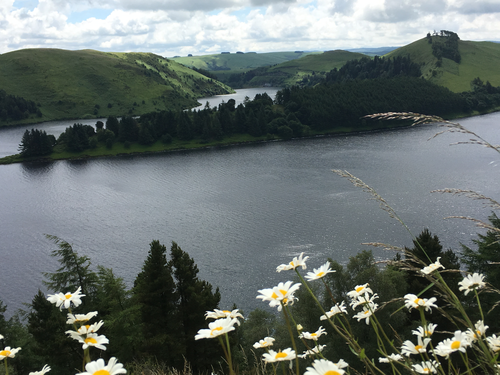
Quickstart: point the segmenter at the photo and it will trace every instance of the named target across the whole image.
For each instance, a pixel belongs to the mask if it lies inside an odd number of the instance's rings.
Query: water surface
[[[173,240],[192,256],[200,269],[200,277],[221,288],[223,297],[221,307],[230,308],[234,302],[246,311],[267,305],[255,299],[258,289],[271,287],[292,277],[289,273],[275,273],[276,266],[303,252],[310,256],[309,267],[318,267],[329,257],[343,263],[362,249],[370,249],[361,243],[378,241],[399,246],[411,245],[411,237],[399,223],[387,215],[370,196],[333,173],[330,169],[345,169],[372,186],[397,212],[415,235],[427,227],[441,239],[445,248],[460,249],[460,243],[469,244],[479,231],[470,221],[443,218],[452,215],[471,216],[485,220],[491,211],[479,202],[460,197],[429,192],[434,189],[451,188],[472,189],[499,200],[498,165],[500,158],[494,151],[477,145],[448,145],[454,142],[468,140],[465,134],[447,134],[428,140],[441,129],[436,124],[392,131],[267,143],[163,154],[42,163],[29,163],[0,166],[0,284],[0,299],[7,304],[9,313],[30,301],[42,284],[42,272],[54,272],[59,265],[49,254],[56,247],[43,237],[45,233],[55,235],[71,243],[79,254],[89,256],[94,264],[110,267],[131,286],[147,255],[150,241],[157,239],[168,247]],[[462,124],[477,132],[493,143],[500,144],[500,112],[461,120]],[[17,146],[8,140],[15,131],[21,134],[25,129],[0,129],[0,153]],[[372,249],[378,260],[392,258],[394,254]]]

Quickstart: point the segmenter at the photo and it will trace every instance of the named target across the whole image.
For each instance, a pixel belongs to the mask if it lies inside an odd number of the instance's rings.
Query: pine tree
[[[81,346],[73,340],[68,337],[65,332],[68,328],[65,314],[47,300],[45,295],[39,290],[34,297],[30,306],[30,311],[27,316],[28,320],[27,327],[29,332],[32,336],[35,343],[35,353],[43,358],[43,363],[49,363],[52,369],[51,374],[61,374],[74,373],[75,369],[81,367],[82,353]]]
[[[89,256],[79,256],[69,243],[55,236],[49,235],[45,236],[57,245],[58,249],[52,251],[51,255],[58,258],[61,267],[53,273],[43,273],[44,277],[48,280],[43,282],[51,291],[64,293],[76,291],[80,286],[82,294],[86,296],[82,301],[82,305],[83,309],[91,310],[93,305],[98,283],[98,278],[96,273],[90,269],[91,264]]]
[[[217,308],[220,301],[220,293],[218,287],[213,293],[211,284],[198,278],[198,268],[193,259],[174,242],[172,242],[170,254],[172,258],[170,262],[176,283],[176,292],[179,297],[179,314],[181,318],[186,348],[186,358],[196,372],[210,369],[210,365],[213,364],[220,358],[218,346],[214,347],[208,340],[195,342],[194,337],[199,329],[206,327],[205,315],[206,311],[210,311]]]
[[[179,366],[183,364],[184,345],[182,344],[181,325],[177,308],[178,298],[172,274],[172,268],[166,258],[166,247],[157,240],[153,240],[150,245],[150,250],[141,271],[136,278],[133,293],[133,297],[140,311],[140,317],[143,339],[140,350],[144,356],[150,356],[170,366]]]

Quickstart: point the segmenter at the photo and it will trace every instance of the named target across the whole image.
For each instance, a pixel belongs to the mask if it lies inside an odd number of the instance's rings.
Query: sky
[[[428,32],[447,30],[456,32],[462,40],[487,41],[500,41],[500,0],[270,0],[0,0],[0,54],[27,48],[57,48],[69,50],[92,49],[107,52],[151,52],[165,57],[214,54],[222,52],[236,52],[321,51],[343,49],[403,46],[426,36]]]

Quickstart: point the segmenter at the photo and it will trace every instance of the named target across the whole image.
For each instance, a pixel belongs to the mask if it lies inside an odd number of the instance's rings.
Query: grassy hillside
[[[230,88],[206,77],[180,64],[150,53],[107,53],[91,50],[71,51],[55,49],[26,49],[0,55],[0,88],[11,94],[35,101],[43,113],[42,118],[22,120],[25,122],[44,121],[67,118],[98,117],[113,115],[133,114],[137,115],[163,109],[192,107],[196,105],[196,98],[206,96],[231,92]]]
[[[421,65],[423,77],[439,85],[446,87],[455,92],[470,91],[470,83],[474,78],[479,77],[484,81],[488,81],[494,86],[500,86],[500,71],[497,66],[500,66],[500,44],[491,42],[487,42],[459,41],[458,49],[461,56],[461,62],[459,63],[443,57],[441,67],[438,63],[438,59],[432,54],[432,45],[428,42],[427,38],[423,38],[403,47],[397,49],[384,56],[390,57],[410,55],[411,59]]]
[[[300,58],[312,54],[322,52],[273,52],[271,53],[239,53],[221,54],[181,57],[175,57],[172,60],[189,67],[194,67],[200,69],[217,72],[230,70],[234,72],[240,72],[249,70],[264,66],[269,66]]]
[[[355,53],[342,50],[336,50],[317,54],[313,54],[297,59],[285,62],[274,66],[258,68],[241,74],[237,77],[233,76],[228,79],[222,81],[234,87],[256,87],[268,85],[272,86],[281,87],[296,85],[300,85],[305,82],[311,80],[318,81],[325,77],[326,73],[335,68],[339,68],[349,60],[358,59],[366,55],[359,53]]]

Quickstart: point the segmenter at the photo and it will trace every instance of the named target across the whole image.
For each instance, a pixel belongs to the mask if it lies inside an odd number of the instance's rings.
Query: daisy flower
[[[343,302],[339,305],[338,303],[330,309],[330,310],[320,317],[320,320],[326,320],[337,314],[343,313],[347,314],[347,310],[344,304],[344,301],[341,301]]]
[[[225,317],[236,318],[244,318],[242,314],[241,313],[240,314],[238,309],[235,309],[231,311],[227,310],[222,310],[214,309],[214,311],[207,311],[205,315],[205,319],[209,319],[209,318],[214,319],[227,318]],[[238,320],[238,325],[240,325],[240,323]]]
[[[83,325],[76,331],[69,330],[64,333],[68,334],[73,337],[77,335],[86,335],[90,333],[94,333],[98,331],[100,327],[105,323],[101,320],[100,322],[92,324],[93,325]]]
[[[431,340],[430,338],[424,338],[422,341],[422,337],[419,336],[417,340],[417,345],[413,344],[410,340],[406,340],[403,344],[401,348],[401,353],[404,355],[409,356],[412,354],[426,353],[426,348],[428,344]]]
[[[431,311],[431,307],[438,307],[433,303],[438,299],[434,297],[427,299],[425,298],[423,299],[419,297],[414,294],[408,294],[404,296],[405,300],[405,306],[411,311],[412,308],[417,308],[417,309],[422,307],[427,311]]]
[[[52,368],[47,365],[45,365],[42,369],[41,371],[30,372],[29,375],[44,375],[51,370],[51,369]]]
[[[369,322],[369,319],[371,315],[375,312],[378,306],[379,305],[374,303],[370,303],[364,306],[363,305],[363,310],[352,317],[355,318],[359,321],[363,319],[367,319],[365,321],[368,326]]]
[[[370,296],[368,292],[365,292],[364,296],[359,296],[354,299],[350,302],[351,308],[354,309],[359,305],[374,304],[374,300],[379,298],[377,293],[372,296]]]
[[[382,363],[388,363],[391,361],[401,361],[404,357],[399,354],[397,354],[393,353],[386,357],[379,357],[379,362]]]
[[[475,342],[480,336],[485,336],[486,331],[489,327],[490,326],[485,326],[483,321],[479,320],[475,325],[475,331],[470,328],[466,331],[466,334],[471,342]]]
[[[290,348],[288,348],[282,351],[281,350],[277,352],[273,350],[269,350],[269,352],[263,354],[263,358],[262,358],[266,363],[271,362],[276,362],[289,360],[290,361],[295,359],[296,355],[295,351]]]
[[[459,290],[464,292],[466,296],[470,291],[483,288],[486,284],[483,280],[484,279],[484,275],[476,273],[471,274],[473,275],[469,275],[465,277],[462,281],[458,283],[460,286]]]
[[[347,367],[349,366],[347,362],[346,362],[342,359],[341,359],[336,363],[334,363],[336,366],[342,369]]]
[[[272,346],[275,340],[273,337],[266,337],[263,339],[259,340],[259,342],[254,343],[253,346],[255,349],[262,348],[266,348]]]
[[[9,346],[8,346],[3,349],[5,350],[0,351],[0,360],[2,360],[8,357],[10,358],[14,358],[15,356],[21,349],[20,347],[16,348],[12,348]]]
[[[304,359],[310,356],[314,356],[322,351],[326,345],[318,345],[311,349],[306,351],[301,355],[298,355],[299,358],[303,358]]]
[[[299,334],[299,338],[301,338],[317,341],[320,336],[324,334],[325,336],[327,333],[323,327],[321,326],[317,331],[312,333],[307,332],[303,332],[300,336]]]
[[[234,325],[239,323],[237,318],[226,317],[224,318],[218,319],[210,323],[208,329],[200,329],[195,337],[195,340],[206,338],[213,338],[231,331],[235,330]]]
[[[336,272],[336,271],[331,269],[330,266],[330,262],[327,262],[320,267],[313,270],[313,272],[308,272],[305,277],[308,281],[311,281],[319,279],[325,276],[326,274]]]
[[[306,269],[307,268],[305,263],[309,256],[303,257],[303,251],[299,256],[298,258],[294,257],[292,261],[288,264],[283,264],[277,267],[277,272],[280,272],[286,270],[293,270],[297,268],[298,267],[302,267],[302,269]]]
[[[437,258],[436,262],[433,263],[428,266],[423,268],[421,271],[421,272],[425,274],[429,274],[435,271],[440,268],[445,268],[440,262],[441,257],[437,257]]]
[[[469,338],[464,332],[458,330],[454,332],[454,337],[450,339],[446,339],[439,343],[434,350],[435,354],[448,358],[451,353],[456,351],[460,351],[464,353],[466,352],[466,347],[471,345]]]
[[[437,324],[428,323],[426,327],[421,327],[423,326],[418,327],[416,330],[412,330],[412,334],[413,334],[420,337],[429,337],[433,334],[435,329],[437,326]]]
[[[293,293],[298,290],[301,284],[299,283],[292,285],[293,281],[288,281],[285,283],[279,283],[277,287],[272,288],[264,289],[257,291],[261,294],[256,297],[265,301],[269,301],[269,307],[278,307],[278,311],[281,311],[282,307],[281,302],[285,305],[289,304],[293,304],[294,300]]]
[[[103,359],[98,359],[97,361],[93,361],[86,364],[85,368],[86,372],[80,373],[76,375],[111,375],[124,374],[127,372],[121,363],[117,363],[117,359],[113,356],[108,362],[106,366]]]
[[[81,298],[86,295],[80,294],[81,288],[80,286],[74,293],[65,293],[67,294],[60,293],[52,295],[48,295],[47,300],[54,304],[62,310],[63,307],[67,309],[71,306],[71,302],[76,307],[82,303]]]
[[[68,313],[67,318],[68,318],[66,322],[68,324],[80,323],[84,323],[90,320],[98,314],[97,310],[93,312],[90,312],[86,314],[75,314]]]
[[[486,340],[491,351],[495,353],[499,352],[500,350],[500,337],[498,337],[494,334],[491,336],[486,338]]]
[[[82,335],[77,334],[73,331],[66,332],[70,335],[70,337],[82,343],[82,349],[84,350],[91,346],[102,350],[106,350],[106,347],[104,345],[109,343],[109,340],[103,335],[98,335],[94,333],[90,333],[86,335],[86,337],[80,336]]]
[[[336,364],[330,361],[323,359],[317,359],[312,363],[312,367],[307,367],[306,371],[303,375],[342,375],[346,372]]]
[[[348,296],[352,299],[356,299],[358,296],[363,295],[367,292],[373,294],[373,292],[370,287],[369,289],[369,284],[367,283],[365,284],[356,286],[354,290],[347,293]]]
[[[412,366],[414,371],[421,374],[426,374],[437,373],[437,368],[439,367],[439,363],[437,361],[433,360],[431,361],[424,361],[420,363],[422,364],[413,364]]]

